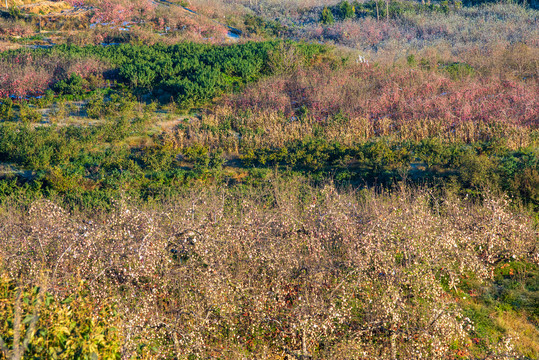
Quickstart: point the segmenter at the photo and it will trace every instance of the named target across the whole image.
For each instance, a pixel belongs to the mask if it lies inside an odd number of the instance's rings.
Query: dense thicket
[[[460,9],[463,5],[467,6],[471,6],[496,2],[500,1],[482,0],[469,0],[461,1],[447,0],[435,2],[397,1],[372,0],[363,2],[343,0],[335,5],[322,9],[320,17],[320,21],[325,24],[330,24],[334,21],[327,21],[330,19],[328,11],[331,12],[331,19],[335,19],[342,20],[365,17],[373,17],[378,19],[389,18],[397,18],[407,14],[443,13],[447,13]],[[539,8],[539,3],[536,1],[518,0],[520,1],[507,1],[507,3],[517,3],[523,5],[529,5],[533,8]]]
[[[271,42],[251,42],[239,45],[220,46],[192,43],[182,43],[171,46],[160,45],[148,46],[136,46],[128,44],[105,46],[58,46],[51,50],[38,51],[26,56],[46,57],[48,59],[80,59],[97,58],[110,64],[109,68],[103,71],[104,76],[118,81],[140,92],[152,92],[154,96],[164,102],[174,101],[185,107],[204,103],[227,91],[232,91],[245,84],[271,73],[272,54],[283,44],[278,41]],[[328,49],[322,45],[304,44],[288,45],[296,48],[306,63],[314,61]],[[18,63],[19,54],[7,53],[2,56]],[[55,86],[58,92],[62,94],[67,87]],[[65,81],[72,74],[67,74],[58,80]],[[71,93],[77,94],[78,90]]]
[[[488,188],[506,191],[523,203],[537,210],[539,206],[539,153],[534,145],[512,150],[498,140],[467,143],[443,141],[430,137],[420,140],[398,140],[391,137],[381,137],[351,144],[326,140],[323,136],[288,142],[281,147],[253,146],[247,142],[239,147],[239,162],[225,159],[222,148],[189,141],[180,137],[154,137],[151,145],[130,147],[125,143],[126,139],[145,135],[145,121],[143,116],[132,121],[120,118],[92,128],[68,127],[50,127],[33,129],[27,125],[5,125],[0,128],[0,161],[11,165],[15,170],[5,171],[0,186],[2,197],[24,194],[30,198],[45,195],[62,194],[72,206],[110,206],[110,200],[126,192],[137,198],[160,198],[179,191],[179,187],[191,184],[194,179],[214,179],[208,182],[235,182],[235,172],[242,169],[251,172],[242,182],[250,182],[261,176],[266,177],[272,169],[300,172],[318,180],[332,176],[338,184],[353,184],[357,186],[388,186],[402,179],[419,183],[449,184],[476,197]],[[210,129],[224,138],[231,128]],[[233,164],[236,169],[231,172],[222,169]]]
[[[132,199],[124,196],[109,212],[71,213],[44,199],[27,207],[0,211],[0,316],[0,330],[9,347],[16,343],[13,328],[20,329],[24,339],[37,310],[42,314],[36,326],[39,330],[26,355],[41,356],[45,347],[51,358],[70,359],[78,352],[126,358],[156,359],[176,357],[182,359],[213,358],[231,359],[311,356],[317,359],[390,359],[396,353],[397,359],[518,358],[521,354],[535,359],[539,354],[535,341],[536,331],[526,319],[537,321],[536,293],[539,277],[537,262],[537,232],[528,216],[509,210],[507,198],[489,195],[481,202],[462,201],[451,192],[438,193],[400,185],[394,194],[337,189],[330,183],[314,187],[299,178],[270,177],[258,187],[195,187],[153,207],[133,206]],[[21,289],[22,300],[17,304],[17,289]],[[37,283],[43,291],[30,286]]]
[[[538,11],[514,4],[501,3],[471,7],[456,1],[431,2],[310,0],[306,1],[191,0],[189,6],[202,15],[147,0],[91,0],[98,25],[64,35],[63,45],[36,51],[25,48],[0,54],[0,359],[232,359],[494,359],[539,359],[539,82]],[[236,42],[223,23],[242,29],[242,39],[292,37],[317,44],[278,41],[250,42],[215,46],[207,43]],[[0,36],[27,35],[32,25],[0,20]],[[0,42],[0,48],[42,43],[51,33]],[[189,38],[206,44],[181,41]]]

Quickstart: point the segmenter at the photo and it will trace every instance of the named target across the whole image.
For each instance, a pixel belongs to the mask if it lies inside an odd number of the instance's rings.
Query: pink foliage
[[[149,17],[154,13],[155,5],[152,1],[148,0],[66,0],[72,5],[78,7],[94,7],[94,15],[92,19],[92,23],[120,23],[126,21],[130,21],[136,18],[141,20]]]
[[[17,97],[24,97],[35,90],[38,93],[42,93],[48,86],[51,77],[45,70],[40,69],[19,68],[10,72],[4,72],[0,77],[0,98],[9,96],[11,95]]]
[[[95,12],[93,22],[117,23],[131,20],[134,18],[138,18],[142,19],[150,15],[153,11],[155,7],[151,1],[147,0],[101,0]]]
[[[294,76],[271,78],[246,90],[243,94],[229,100],[230,105],[244,109],[277,110],[289,116],[293,115],[301,106],[306,106],[312,115],[322,121],[329,116],[342,112],[352,117],[364,117],[374,120],[389,118],[405,121],[429,118],[446,120],[449,124],[467,121],[507,121],[520,124],[538,124],[539,114],[539,86],[538,82],[528,83],[502,80],[495,77],[472,79],[452,80],[438,72],[409,69],[386,71],[386,69],[363,66],[354,66],[333,71],[323,65],[315,70],[300,70]]]
[[[220,43],[225,39],[228,32],[227,28],[215,22],[203,17],[196,17],[188,14],[179,7],[172,7],[165,12],[156,14],[156,18],[152,20],[156,27],[160,29],[167,27],[170,32],[174,32],[186,40],[201,42],[202,41],[214,43]]]
[[[308,27],[302,30],[301,37],[308,39],[331,40],[336,43],[348,46],[363,46],[370,47],[379,45],[380,43],[389,39],[398,39],[403,37],[394,22],[377,21],[371,18],[366,18],[356,21],[335,22],[335,24],[325,27],[319,25],[312,27]]]
[[[103,71],[104,65],[99,61],[95,59],[74,59],[58,58],[51,55],[38,57],[27,52],[26,54],[19,54],[0,59],[0,98],[11,96],[19,97],[19,98],[31,95],[39,95],[44,93],[50,86],[56,82],[66,78],[73,73],[85,77],[91,74],[98,74]]]

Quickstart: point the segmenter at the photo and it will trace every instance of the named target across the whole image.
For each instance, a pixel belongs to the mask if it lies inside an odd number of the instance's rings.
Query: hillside
[[[70,0],[65,2],[13,2],[0,16],[0,359],[444,359],[539,359],[539,13],[534,2],[436,1],[195,0],[185,1]]]

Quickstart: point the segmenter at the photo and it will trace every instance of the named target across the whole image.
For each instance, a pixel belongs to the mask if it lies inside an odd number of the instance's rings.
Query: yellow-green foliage
[[[19,354],[24,359],[115,359],[120,358],[119,352],[121,343],[120,332],[117,326],[119,322],[119,317],[111,304],[106,301],[94,299],[88,294],[83,283],[74,294],[60,296],[44,291],[37,286],[24,286],[18,287],[14,281],[4,276],[0,278],[0,335],[4,343],[0,342],[3,356],[10,357],[20,346]],[[20,341],[15,341],[17,329],[19,330]],[[37,315],[37,321],[32,330],[32,321]]]

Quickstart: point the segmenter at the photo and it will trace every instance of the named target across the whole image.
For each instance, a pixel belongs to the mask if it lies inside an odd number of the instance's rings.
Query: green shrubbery
[[[270,73],[268,63],[269,55],[282,42],[274,41],[226,46],[216,46],[192,43],[182,43],[171,46],[158,45],[150,46],[137,46],[124,44],[119,46],[88,46],[84,47],[68,46],[59,46],[50,51],[67,56],[98,57],[110,62],[116,69],[119,81],[137,91],[151,92],[163,102],[168,102],[172,99],[184,107],[196,106],[205,103],[227,91],[232,91],[245,84]],[[72,74],[69,79],[58,82],[53,88],[58,94],[79,94],[88,86],[84,79]],[[327,48],[320,45],[292,44],[304,58],[311,60],[319,54],[326,52]]]
[[[170,46],[161,45],[141,46],[126,44],[115,46],[57,46],[51,49],[35,50],[31,55],[48,60],[47,65],[80,59],[91,63],[82,71],[89,74],[84,77],[75,73],[68,74],[59,81],[51,75],[52,89],[60,96],[77,98],[104,85],[101,77],[96,77],[94,68],[99,61],[109,64],[107,69],[102,70],[100,75],[125,85],[137,94],[150,93],[163,103],[174,101],[184,108],[205,104],[226,92],[236,91],[240,87],[261,77],[271,74],[272,69],[269,63],[271,53],[283,45],[281,41],[267,41],[225,46],[219,46],[186,42]],[[297,49],[298,61],[303,62],[317,61],[318,56],[329,51],[326,46],[315,44],[288,43],[288,46]],[[10,57],[17,59],[23,55],[22,49],[1,54],[6,59]],[[3,100],[0,115],[8,116],[9,105]],[[268,25],[271,33],[283,31],[282,29]],[[46,90],[24,88],[24,91],[37,92]],[[57,65],[57,72],[65,71],[64,66]],[[1,89],[0,93],[11,94],[8,89]],[[259,26],[255,18],[253,27]]]
[[[56,83],[52,88],[56,92],[61,95],[82,95],[85,89],[87,82],[79,75],[75,74],[71,74],[69,78]]]
[[[5,98],[1,100],[0,107],[0,118],[6,121],[8,121],[12,119],[14,115],[13,108],[13,102],[11,98]]]
[[[537,175],[539,167],[539,154],[536,149],[525,149],[515,152],[501,147],[496,143],[452,144],[444,143],[434,137],[417,142],[408,141],[398,142],[381,138],[352,146],[348,146],[335,142],[330,142],[320,139],[303,140],[281,148],[246,149],[242,158],[246,166],[280,166],[308,172],[317,172],[334,173],[351,181],[359,183],[380,183],[388,185],[404,176],[419,182],[429,181],[435,179],[448,181],[452,179],[457,181],[463,189],[474,189],[480,191],[487,188],[500,188],[538,209],[539,184]]]
[[[355,1],[351,3],[345,0],[336,5],[331,7],[325,7],[322,11],[320,21],[324,24],[330,24],[334,22],[334,18],[341,20],[351,19],[357,17],[374,17],[379,19],[386,18],[396,18],[406,13],[418,14],[431,12],[446,13],[450,11],[458,10],[462,5],[462,1],[443,1],[439,3],[427,3],[429,4],[407,1],[396,1],[372,0],[362,3]]]
[[[335,19],[342,20],[365,17],[373,17],[378,19],[391,18],[399,18],[406,14],[440,13],[445,14],[461,9],[463,5],[470,6],[474,6],[482,4],[498,2],[490,0],[468,0],[464,1],[458,0],[445,0],[438,2],[418,2],[402,0],[371,0],[363,2],[343,0],[335,6],[325,7],[321,10],[319,22],[328,25],[333,23]],[[529,3],[525,0],[517,0],[516,4],[527,5],[537,8],[539,4],[536,2]],[[513,1],[507,0],[508,3],[516,3]]]
[[[153,145],[129,146],[124,141],[131,137],[146,136],[144,112],[129,120],[125,116],[133,111],[134,101],[128,96],[112,95],[111,100],[104,102],[101,94],[87,105],[88,114],[96,117],[105,115],[112,117],[102,124],[86,128],[71,126],[34,128],[26,124],[7,123],[0,127],[0,161],[27,172],[18,176],[19,182],[30,182],[31,187],[44,194],[52,193],[71,194],[101,198],[104,193],[118,193],[125,189],[136,194],[143,194],[149,185],[155,193],[157,187],[167,192],[169,188],[184,184],[187,178],[205,177],[211,173],[220,177],[225,161],[221,147],[212,148],[197,142],[181,147],[174,145],[173,139],[162,138],[157,135],[152,137]],[[474,143],[448,142],[432,137],[417,141],[377,137],[367,141],[348,144],[324,139],[324,131],[318,136],[290,142],[280,147],[253,146],[246,143],[239,148],[239,157],[243,160],[237,171],[254,167],[269,168],[277,167],[284,171],[300,172],[315,179],[331,176],[339,182],[360,185],[390,185],[404,178],[417,183],[456,184],[465,192],[475,194],[488,188],[506,191],[520,201],[538,210],[539,206],[539,154],[534,147],[511,150],[496,139]],[[229,126],[223,125],[212,130],[213,137],[231,131]],[[15,189],[7,186],[4,191],[6,195]],[[4,178],[1,182],[11,182],[13,178]]]
[[[118,314],[111,303],[106,300],[100,302],[92,298],[82,283],[76,293],[60,296],[47,292],[43,283],[39,286],[27,286],[19,285],[3,275],[0,279],[0,345],[0,353],[7,358],[11,355],[13,359],[73,359],[88,360],[101,358],[106,359],[120,359],[121,344],[120,319]]]
[[[320,21],[322,24],[329,25],[333,24],[335,22],[333,14],[331,10],[326,6],[321,12]]]
[[[256,35],[266,37],[280,37],[285,35],[288,31],[287,27],[282,25],[279,21],[269,21],[259,16],[247,14],[244,18],[243,22],[245,27],[246,32],[251,35]]]

